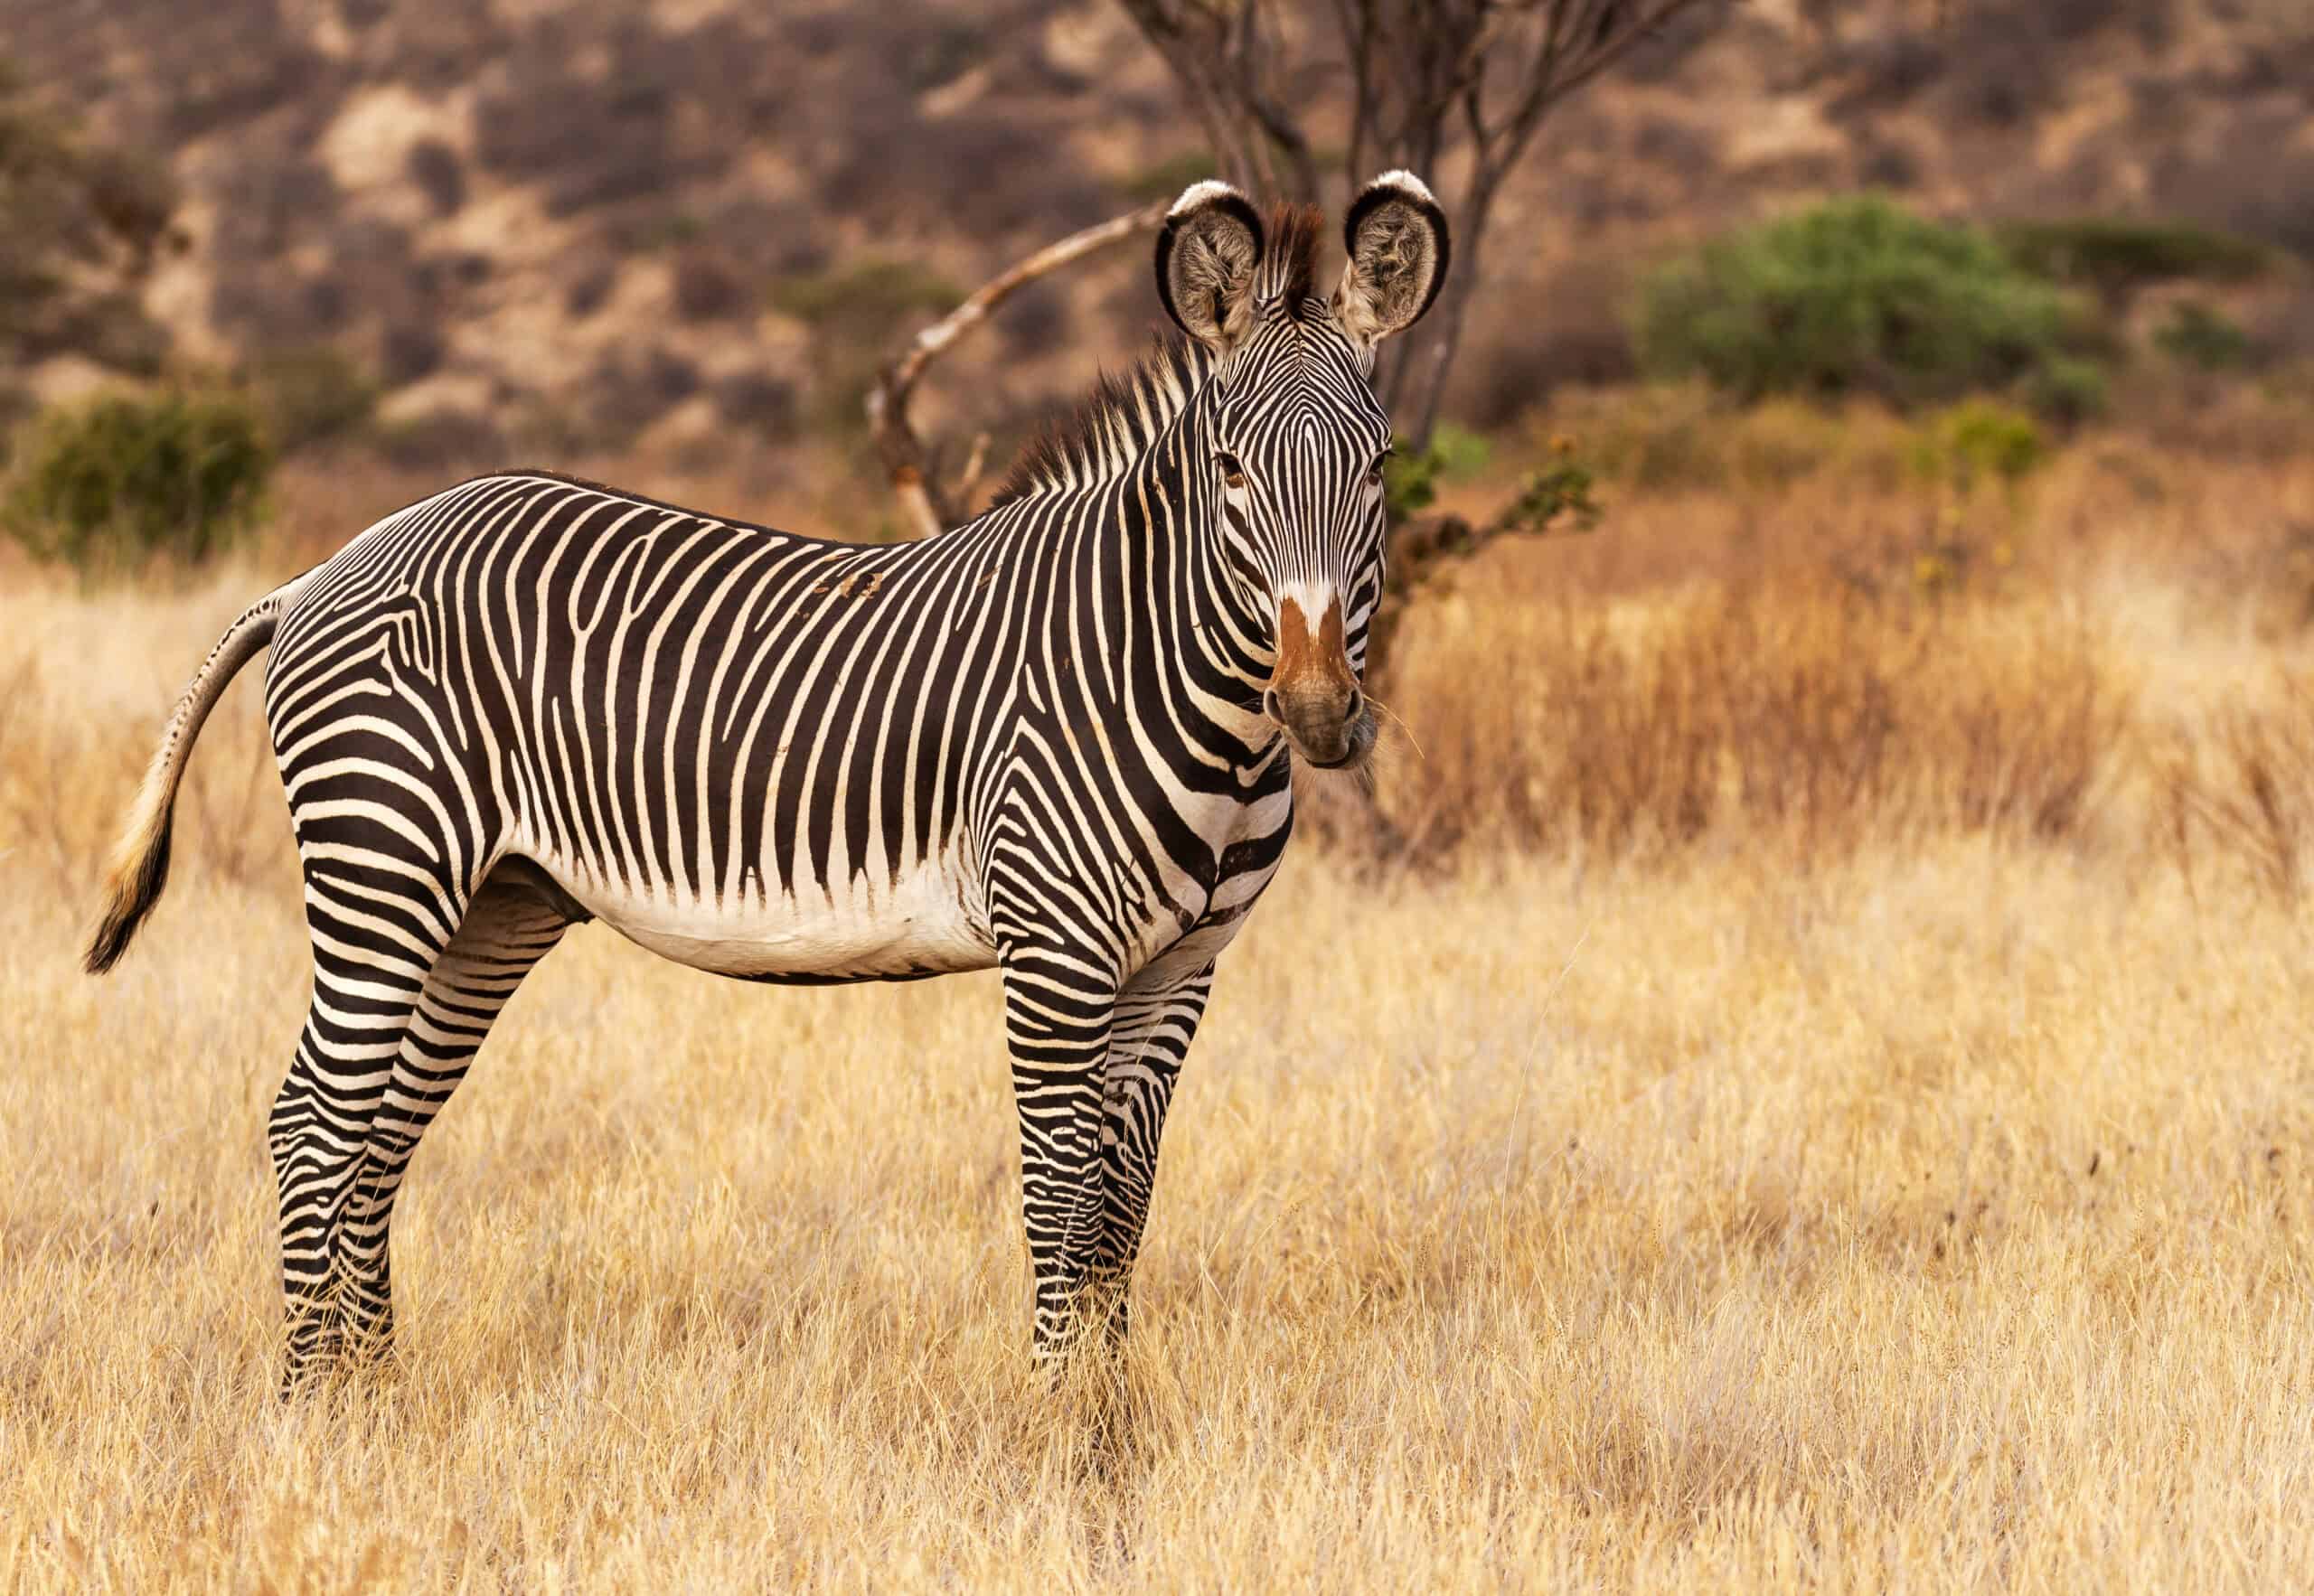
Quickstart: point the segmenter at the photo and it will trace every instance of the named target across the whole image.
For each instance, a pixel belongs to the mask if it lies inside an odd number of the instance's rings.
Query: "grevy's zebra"
[[[997,506],[965,526],[912,546],[845,546],[725,521],[540,472],[472,480],[391,515],[238,617],[182,697],[128,821],[88,967],[109,969],[165,885],[173,801],[193,737],[231,675],[270,640],[265,704],[301,857],[315,970],[311,1009],[269,1122],[280,1199],[291,1375],[389,1336],[388,1221],[407,1161],[515,987],[571,924],[592,918],[683,964],[757,981],[845,982],[1002,966],[1040,1356],[1092,1324],[1118,1336],[1171,1089],[1206,1003],[1215,961],[1273,876],[1291,828],[1290,750],[1322,767],[1361,761],[1375,735],[1359,685],[1369,619],[1382,588],[1387,420],[1369,384],[1374,347],[1428,309],[1449,259],[1444,215],[1418,180],[1393,172],[1358,197],[1344,226],[1350,260],[1330,298],[1312,296],[1315,212],[1258,213],[1227,184],[1197,183],[1173,207],[1155,251],[1160,294],[1188,340],[1164,346],[1025,460]]]

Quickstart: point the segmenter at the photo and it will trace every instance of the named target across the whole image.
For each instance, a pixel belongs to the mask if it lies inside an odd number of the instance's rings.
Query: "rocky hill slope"
[[[1195,176],[1194,136],[1160,66],[1110,0],[992,0],[744,6],[723,0],[498,0],[466,7],[351,0],[19,0],[5,48],[43,92],[108,136],[161,155],[180,184],[182,248],[151,278],[146,299],[188,359],[232,366],[274,352],[339,347],[382,383],[389,424],[562,454],[656,444],[679,448],[849,425],[864,371],[917,320],[1026,249]],[[1615,375],[1624,356],[1613,311],[1637,262],[1701,229],[1829,189],[1877,185],[1938,211],[1992,215],[2115,211],[2178,212],[2314,253],[2314,35],[2297,0],[1756,1],[1713,38],[1668,37],[1559,111],[1503,210],[1457,408],[1481,422],[1513,413],[1558,380]],[[974,424],[1008,429],[1130,349],[1158,313],[1137,249],[1019,298],[946,399]],[[42,375],[52,392],[88,380],[70,360]]]

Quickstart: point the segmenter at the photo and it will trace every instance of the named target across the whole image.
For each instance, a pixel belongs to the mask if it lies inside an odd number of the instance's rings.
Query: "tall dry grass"
[[[2314,946],[2262,838],[2306,851],[2304,643],[2271,624],[2260,551],[2314,500],[2314,469],[2149,457],[2150,492],[2081,452],[2038,490],[2009,565],[1924,589],[1914,540],[1949,512],[1816,477],[1739,494],[1631,496],[1594,540],[1505,551],[1409,631],[1385,802],[1421,868],[1305,845],[1228,959],[1173,1116],[1111,1451],[1087,1450],[1079,1397],[1032,1379],[997,990],[984,978],[826,992],[759,990],[682,972],[585,927],[532,978],[418,1159],[396,1227],[404,1337],[397,1372],[286,1406],[273,1399],[277,1310],[264,1117],[306,1000],[296,877],[250,684],[236,687],[205,732],[183,804],[176,882],[127,964],[100,983],[73,966],[96,862],[170,695],[245,598],[295,566],[290,549],[173,592],[88,594],[0,571],[0,1583],[12,1588],[961,1588],[2281,1589],[2314,1557]]]
[[[1809,869],[1867,847],[1979,834],[2089,850],[2131,872],[2159,854],[2179,868],[2287,882],[2277,850],[2314,850],[2314,464],[2195,459],[2122,438],[2092,438],[2019,494],[1938,493],[1892,476],[1871,456],[1750,485],[1622,495],[1603,532],[1540,544],[1499,543],[1426,596],[1388,666],[1382,833],[1395,859],[1433,866],[1512,850],[1652,861],[1740,846]],[[1330,832],[1358,840],[1358,817],[1328,813]]]
[[[1594,609],[1569,597],[1508,616],[1451,602],[1394,680],[1404,699],[1411,766],[1388,797],[1408,849],[1433,857],[1483,844],[1653,858],[1732,835],[1818,862],[1871,841],[1979,831],[2046,840],[2074,837],[2093,821],[2131,712],[2127,675],[2075,622],[2041,604],[1942,612],[1908,605],[1896,610],[1821,583],[1738,587],[1707,581],[1674,596]],[[1487,670],[1474,655],[1517,662]]]

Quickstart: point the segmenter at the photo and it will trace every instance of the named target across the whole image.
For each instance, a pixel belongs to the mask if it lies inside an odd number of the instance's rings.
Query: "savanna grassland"
[[[1026,1359],[1027,1280],[993,980],[797,993],[717,982],[583,927],[529,982],[419,1158],[399,1209],[400,1369],[286,1406],[274,1398],[277,1292],[264,1118],[306,997],[295,868],[250,681],[211,720],[180,808],[175,884],[126,966],[100,983],[76,968],[100,855],[173,693],[241,603],[395,502],[396,483],[306,468],[289,479],[260,552],[191,585],[91,590],[0,566],[0,1573],[9,1587],[1319,1589],[2281,1589],[2314,1561],[2314,953],[2301,895],[2314,842],[2314,465],[2291,449],[2093,428],[2014,488],[1931,480],[1873,427],[1765,413],[1610,480],[1596,533],[1498,546],[1421,600],[1391,667],[1383,829],[1335,791],[1228,961],[1174,1112],[1121,1390],[1044,1392]],[[1085,1445],[1086,1408],[1111,1413],[1109,1450]]]

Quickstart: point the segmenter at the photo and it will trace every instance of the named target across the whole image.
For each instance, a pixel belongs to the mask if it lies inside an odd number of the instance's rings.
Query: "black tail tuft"
[[[165,807],[158,818],[157,830],[150,841],[135,858],[119,860],[110,881],[106,911],[84,956],[84,967],[90,974],[103,974],[117,963],[166,885],[171,856],[173,818]]]
[[[310,571],[278,587],[245,611],[229,627],[181,697],[133,803],[107,874],[104,914],[84,956],[84,968],[93,975],[106,972],[118,962],[165,887],[170,861],[173,807],[185,762],[210,711],[237,671],[273,639],[283,609],[312,576]]]

